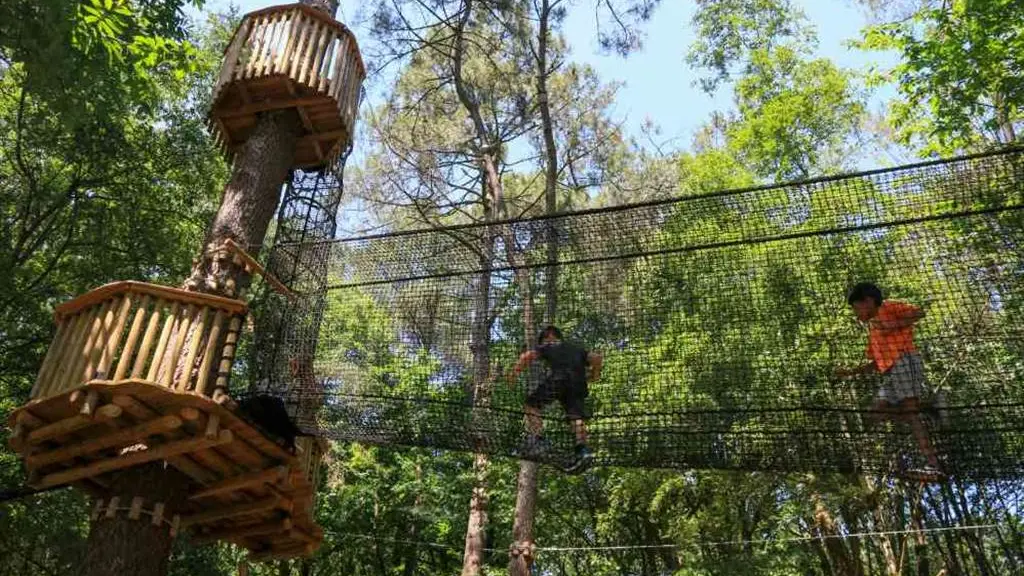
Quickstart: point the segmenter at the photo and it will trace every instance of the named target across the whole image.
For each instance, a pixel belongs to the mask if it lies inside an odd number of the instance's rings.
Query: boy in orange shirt
[[[868,344],[866,354],[871,361],[854,369],[840,369],[835,372],[838,377],[847,378],[859,375],[877,373],[881,375],[882,383],[872,408],[880,413],[892,415],[909,423],[920,450],[927,460],[930,469],[922,471],[932,477],[939,475],[939,462],[920,416],[920,398],[924,392],[925,379],[923,362],[913,342],[915,324],[926,314],[918,307],[904,302],[885,300],[881,291],[875,284],[864,282],[856,285],[850,293],[847,300],[858,320],[868,325]]]

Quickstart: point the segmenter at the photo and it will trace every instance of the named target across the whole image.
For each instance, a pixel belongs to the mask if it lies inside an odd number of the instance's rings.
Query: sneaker
[[[579,473],[589,468],[593,461],[593,455],[587,447],[582,445],[577,447],[575,459],[566,469],[567,472],[572,473]]]
[[[518,451],[518,455],[523,458],[536,458],[548,451],[549,444],[545,438],[540,436],[527,435]]]

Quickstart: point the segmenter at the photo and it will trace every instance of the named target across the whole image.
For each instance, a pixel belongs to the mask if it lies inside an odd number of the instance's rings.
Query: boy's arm
[[[590,352],[587,356],[587,361],[590,372],[588,376],[588,381],[595,381],[600,378],[601,372],[603,365],[603,357],[600,353]]]
[[[507,380],[510,385],[514,382],[519,373],[523,371],[528,365],[536,359],[538,355],[535,350],[528,350],[520,355],[518,360],[507,377]]]
[[[890,320],[872,320],[870,325],[882,331],[893,331],[909,327],[915,324],[925,316],[925,312],[919,307],[899,302],[899,306],[896,310],[896,317]]]

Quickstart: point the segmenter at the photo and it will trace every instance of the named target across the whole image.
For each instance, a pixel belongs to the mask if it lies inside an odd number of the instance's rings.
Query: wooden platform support
[[[205,498],[235,491],[268,484],[274,485],[285,480],[288,474],[288,467],[279,466],[257,472],[231,478],[193,493],[189,498],[193,500]]]
[[[47,487],[84,481],[104,486],[120,470],[156,460],[165,460],[196,482],[183,514],[166,516],[163,503],[144,502],[133,497],[130,501],[96,501],[93,516],[125,515],[130,519],[191,530],[199,540],[229,540],[258,553],[282,554],[286,551],[313,551],[323,537],[312,516],[321,445],[304,438],[297,455],[287,452],[212,398],[130,378],[121,382],[96,381],[20,408],[8,420],[19,430],[10,444],[24,457],[34,486]]]
[[[173,415],[167,415],[132,427],[95,438],[76,444],[72,444],[46,452],[31,454],[26,457],[26,465],[30,468],[39,468],[62,462],[111,448],[119,448],[146,441],[151,436],[171,431],[179,428],[182,424],[181,418]]]
[[[120,469],[137,466],[152,461],[199,450],[205,448],[227,443],[233,441],[233,436],[230,430],[223,430],[217,438],[192,438],[161,444],[153,448],[94,462],[83,466],[49,474],[44,476],[35,484],[35,488],[45,488],[68,483]]]

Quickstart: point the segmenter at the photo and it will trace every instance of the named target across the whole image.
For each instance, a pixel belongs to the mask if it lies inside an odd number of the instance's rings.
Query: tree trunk
[[[911,509],[911,517],[914,534],[914,551],[917,576],[933,576],[930,569],[927,541],[923,516],[923,486],[916,495],[912,494]]]
[[[557,210],[557,189],[558,159],[547,84],[549,75],[548,64],[548,49],[551,9],[550,0],[542,0],[539,9],[537,48],[535,54],[537,69],[537,98],[541,115],[545,162],[545,213],[552,216]],[[520,464],[513,529],[513,543],[511,548],[508,568],[510,576],[529,576],[533,562],[535,512],[538,487],[539,463],[523,460]],[[557,307],[557,288],[559,244],[558,232],[553,219],[548,221],[547,236],[547,266],[545,270],[545,324],[555,324]],[[527,331],[526,340],[530,342],[532,322],[524,322]],[[530,306],[530,302],[524,298],[524,305]]]
[[[111,518],[104,514],[91,522],[82,572],[83,576],[155,576],[166,574],[173,541],[167,521],[154,527],[149,516],[143,515],[138,519],[130,519],[127,510],[119,509]],[[118,508],[129,507],[134,497],[142,497],[144,509],[152,509],[155,503],[164,503],[164,518],[170,521],[187,500],[189,479],[178,471],[161,463],[154,463],[123,471],[113,475],[110,492],[118,497]]]
[[[887,576],[900,576],[901,569],[899,560],[893,548],[891,541],[887,535],[878,535],[877,540],[878,544],[883,556]],[[874,521],[876,531],[886,531],[890,529],[889,523],[886,520],[883,508],[882,499],[878,498],[876,504],[872,506],[872,514]],[[863,474],[860,479],[866,493],[873,493],[876,489],[874,480]]]
[[[536,54],[537,66],[537,86],[539,111],[541,115],[545,162],[545,213],[550,216],[557,212],[558,149],[554,136],[554,129],[547,85],[549,75],[547,54],[551,11],[550,0],[541,0],[538,30],[538,46]],[[558,267],[553,265],[558,261],[559,247],[559,239],[554,220],[549,220],[547,231],[547,256],[548,266],[545,270],[545,322],[554,324],[557,308],[557,285]]]
[[[815,491],[811,496],[814,507],[814,521],[822,536],[822,544],[832,565],[837,576],[857,576],[855,566],[850,557],[849,551],[844,543],[839,530],[830,511],[819,493]],[[816,482],[812,478],[811,483]]]
[[[486,410],[490,399],[490,329],[491,325],[490,294],[495,235],[490,228],[486,228],[481,259],[482,268],[475,298],[472,343],[474,388],[471,400],[474,410]],[[462,576],[478,576],[481,572],[484,552],[488,514],[487,508],[488,500],[486,475],[489,463],[487,455],[481,452],[475,454],[474,463],[475,480],[470,502],[464,551]],[[488,199],[486,177],[484,183],[484,210],[488,221],[493,220],[492,204]],[[477,416],[483,416],[483,412],[478,412]],[[474,426],[475,431],[481,427]]]
[[[187,289],[227,296],[236,296],[250,283],[243,267],[233,265],[221,246],[230,237],[248,251],[260,246],[275,212],[282,183],[292,163],[295,142],[302,129],[298,114],[292,109],[265,114],[259,120],[250,137],[237,152],[230,180],[226,187],[216,216],[207,233],[204,250],[185,285]],[[168,526],[154,527],[145,517],[131,521],[123,511],[110,518],[102,517],[91,522],[84,571],[85,576],[132,575],[159,576],[166,573],[172,541]],[[127,506],[135,496],[143,497],[145,507],[157,502],[165,503],[165,518],[172,518],[188,494],[189,478],[160,463],[127,470],[115,475],[109,494]]]
[[[224,240],[232,239],[246,251],[255,252],[261,247],[270,223],[276,211],[283,183],[293,162],[295,142],[302,130],[301,120],[294,109],[265,113],[235,157],[231,177],[225,188],[218,211],[206,234],[203,253],[194,266],[190,277],[185,283],[186,289],[227,296],[236,296],[246,289],[250,279],[241,267],[233,265],[223,249]]]
[[[546,213],[552,216],[558,209],[558,150],[555,140],[554,123],[551,118],[551,103],[548,96],[548,45],[551,17],[551,0],[541,0],[536,57],[537,61],[537,97],[541,115],[541,128],[544,135],[545,170],[544,175],[544,204]],[[514,576],[528,576],[534,561],[534,525],[537,511],[537,478],[540,465],[535,461],[521,460],[519,464],[519,478],[516,485],[515,515],[512,527],[512,545],[509,556],[509,575]],[[558,260],[558,232],[553,219],[548,221],[547,239],[548,247],[548,265],[544,272],[545,281],[544,292],[544,324],[554,324],[558,307],[558,266],[554,265]],[[533,336],[530,332],[531,323],[525,323],[527,332],[526,342]]]
[[[475,482],[471,498],[470,509],[465,542],[462,576],[479,576],[483,560],[488,512],[487,508],[488,500],[486,476],[489,462],[486,454],[477,453],[474,460]]]
[[[533,461],[521,460],[518,479],[516,505],[514,514],[513,539],[509,562],[509,574],[515,576],[529,576],[533,560],[533,535],[537,490],[537,480],[539,464]]]

